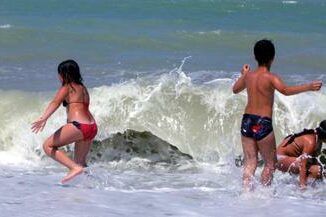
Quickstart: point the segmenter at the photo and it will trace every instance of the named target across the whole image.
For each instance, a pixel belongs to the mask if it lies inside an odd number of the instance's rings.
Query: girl
[[[55,96],[48,106],[43,115],[36,121],[32,125],[32,131],[36,133],[42,131],[49,117],[57,110],[61,103],[67,110],[67,124],[58,129],[55,133],[45,140],[43,147],[46,154],[65,166],[69,169],[68,173],[60,182],[65,183],[83,172],[83,169],[86,165],[86,158],[93,140],[97,133],[97,126],[94,118],[89,110],[90,97],[86,88],[83,84],[78,64],[73,60],[67,60],[59,64],[58,69],[59,80],[60,80],[62,84]],[[74,160],[70,159],[63,150],[59,150],[58,148],[69,144],[75,142]]]
[[[326,119],[320,123],[320,125],[315,129],[305,129],[301,132],[287,136],[277,148],[277,162],[276,166],[280,171],[285,172],[289,172],[295,174],[299,174],[299,184],[302,189],[306,188],[307,182],[307,178],[311,177],[315,179],[321,179],[323,174],[323,166],[320,161],[317,160],[319,155],[321,154],[322,143],[326,143]]]

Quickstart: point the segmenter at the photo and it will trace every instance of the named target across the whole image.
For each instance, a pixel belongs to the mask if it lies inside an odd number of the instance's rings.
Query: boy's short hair
[[[254,52],[255,58],[260,66],[269,64],[274,58],[275,54],[275,48],[273,44],[270,40],[264,39],[263,40],[257,41],[254,47]]]

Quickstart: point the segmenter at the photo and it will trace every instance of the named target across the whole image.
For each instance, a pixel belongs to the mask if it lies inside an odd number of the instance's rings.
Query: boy
[[[252,186],[252,178],[254,175],[257,165],[257,155],[259,151],[265,163],[261,176],[261,182],[265,187],[271,184],[276,161],[275,146],[275,138],[272,125],[272,119],[274,96],[275,89],[285,95],[292,95],[307,91],[316,91],[320,89],[322,85],[322,81],[314,81],[311,83],[302,85],[290,86],[284,84],[280,77],[270,72],[270,68],[274,59],[275,53],[275,49],[273,43],[270,41],[265,39],[257,42],[254,47],[254,53],[258,66],[254,71],[250,71],[250,66],[246,64],[242,68],[240,77],[235,83],[233,87],[233,93],[237,94],[246,88],[247,90],[248,100],[243,117],[241,127],[241,137],[244,156],[243,186],[246,191],[251,190]]]

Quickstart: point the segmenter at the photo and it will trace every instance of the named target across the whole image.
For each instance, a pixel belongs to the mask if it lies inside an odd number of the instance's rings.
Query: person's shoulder
[[[279,74],[275,73],[271,71],[267,71],[266,74],[267,75],[272,78],[279,77],[280,77]]]
[[[69,92],[69,90],[67,86],[68,85],[62,85],[58,90],[56,96],[67,96]]]
[[[84,91],[85,88],[86,90],[86,87],[82,84],[77,83],[73,82],[71,82],[71,83],[67,85],[70,92],[71,91],[75,92]]]
[[[273,82],[274,80],[274,82],[277,81],[282,80],[280,75],[278,73],[274,73],[274,72],[269,71],[266,73],[266,77],[267,76],[269,80]]]
[[[305,145],[310,146],[314,146],[316,145],[316,141],[315,134],[306,134],[308,135],[303,135],[303,138],[305,142],[304,143]]]
[[[69,85],[67,84],[62,85],[59,89],[61,91],[68,91],[69,89]]]

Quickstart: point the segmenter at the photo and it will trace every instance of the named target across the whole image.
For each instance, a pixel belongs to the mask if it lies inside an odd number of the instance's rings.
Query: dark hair
[[[273,44],[270,40],[264,39],[257,42],[256,43],[254,47],[254,54],[259,66],[265,66],[269,64],[274,59],[275,55],[275,48]]]
[[[83,82],[83,80],[80,73],[79,67],[76,61],[72,60],[68,60],[61,62],[58,66],[58,74],[60,74],[62,78],[63,79],[62,84],[63,85],[69,84],[73,82],[78,84],[83,85],[82,80]]]
[[[285,145],[291,144],[294,140],[294,139],[303,135],[312,134],[317,133],[318,137],[318,139],[323,140],[325,140],[326,138],[326,120],[323,120],[320,124],[315,130],[313,129],[305,129],[301,132],[294,134],[289,135],[285,138],[290,138]]]
[[[316,129],[319,139],[325,140],[326,138],[326,120],[324,120],[320,123],[319,127],[316,128]]]

